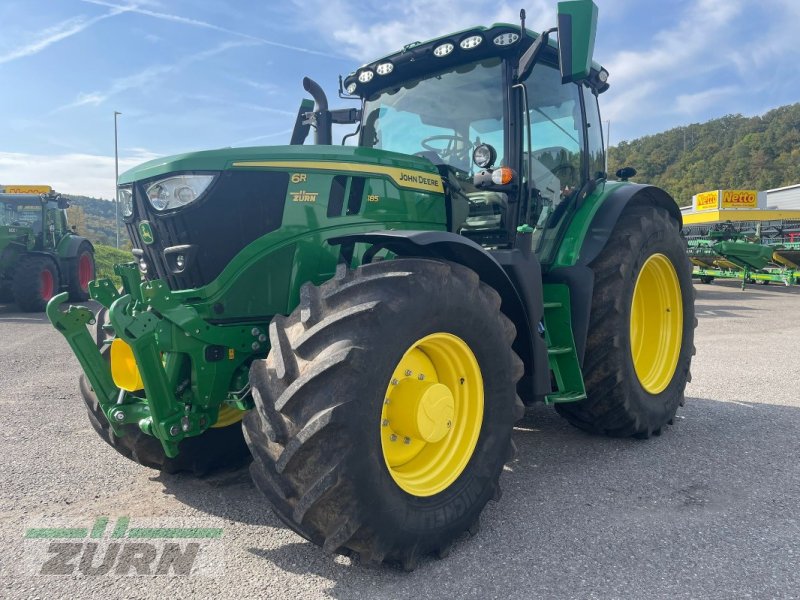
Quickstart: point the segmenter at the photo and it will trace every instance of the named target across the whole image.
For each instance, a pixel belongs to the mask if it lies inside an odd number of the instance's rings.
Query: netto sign
[[[755,190],[716,190],[697,194],[693,199],[694,211],[704,211],[728,209],[755,209],[759,208],[759,193]]]

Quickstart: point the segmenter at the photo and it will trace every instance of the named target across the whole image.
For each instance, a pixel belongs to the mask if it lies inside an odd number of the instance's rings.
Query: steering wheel
[[[444,161],[450,159],[454,159],[459,162],[468,161],[470,160],[469,152],[472,148],[473,144],[469,139],[456,134],[451,135],[447,134],[437,134],[424,139],[421,142],[422,147],[426,150],[434,152]],[[430,144],[437,141],[446,141],[447,145],[443,148],[438,148]]]
[[[578,171],[576,167],[570,164],[562,164],[551,169],[551,173],[561,181],[568,180],[566,181],[571,181],[575,180],[578,173]]]

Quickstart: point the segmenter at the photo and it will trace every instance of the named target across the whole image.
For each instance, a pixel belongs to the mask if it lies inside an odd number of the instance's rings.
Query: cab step
[[[580,401],[586,398],[586,393],[570,392],[563,393],[559,392],[557,393],[549,394],[546,398],[546,403],[549,404],[563,403]]]
[[[550,404],[581,401],[586,398],[586,393],[583,378],[572,331],[569,288],[563,284],[545,284],[543,289],[544,297],[544,310],[545,340],[548,347],[548,357],[549,367],[553,374],[557,390],[545,397],[545,403]]]

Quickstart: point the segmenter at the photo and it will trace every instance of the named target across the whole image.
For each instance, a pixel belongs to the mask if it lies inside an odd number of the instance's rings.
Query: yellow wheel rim
[[[386,391],[380,426],[383,457],[391,475],[400,488],[412,495],[422,497],[432,496],[443,491],[455,481],[467,465],[475,449],[480,433],[483,418],[484,402],[483,380],[478,362],[468,345],[460,337],[447,333],[435,333],[418,340],[405,353],[395,369]]]
[[[649,257],[641,268],[635,285],[632,302],[630,324],[631,353],[636,374],[642,387],[651,394],[657,394],[665,390],[672,380],[678,362],[682,341],[683,321],[682,296],[677,274],[673,265],[667,256],[657,253]]]
[[[237,422],[241,421],[246,411],[242,411],[230,405],[225,404],[220,407],[217,420],[211,428],[220,428],[229,426]]]

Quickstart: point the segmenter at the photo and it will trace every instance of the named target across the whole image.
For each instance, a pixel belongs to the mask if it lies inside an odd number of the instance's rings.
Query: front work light
[[[377,75],[386,75],[392,72],[394,67],[393,63],[389,62],[379,64],[376,68]]]
[[[474,35],[463,39],[459,44],[462,49],[467,50],[473,49],[480,45],[483,40],[482,36],[478,35]]]
[[[451,43],[444,43],[434,48],[433,53],[436,57],[444,57],[450,54],[454,49],[454,45]]]
[[[475,165],[483,169],[487,169],[491,167],[496,159],[496,151],[490,144],[480,144],[474,148],[472,157]]]
[[[195,201],[208,187],[214,179],[214,175],[180,175],[159,180],[149,185],[146,190],[146,194],[153,208],[158,211],[163,211],[183,207]]]
[[[367,83],[372,80],[372,79],[374,75],[373,71],[369,70],[365,70],[360,72],[358,76],[358,80],[363,83]]]
[[[507,33],[503,33],[498,35],[493,39],[493,43],[498,46],[508,46],[514,44],[519,39],[519,35],[517,33],[509,32]]]

